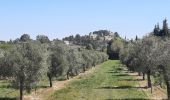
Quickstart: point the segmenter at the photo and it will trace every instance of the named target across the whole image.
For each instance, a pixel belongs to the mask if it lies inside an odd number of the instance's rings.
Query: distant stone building
[[[106,40],[107,41],[108,40],[109,42],[112,38],[113,40],[114,34],[115,33],[105,30],[101,30],[99,31],[91,32],[89,33],[89,37],[92,39],[102,40]]]
[[[66,45],[70,45],[70,42],[68,41],[64,41],[64,42]]]
[[[114,36],[109,36],[111,35],[107,36],[104,36],[105,40],[109,40],[110,42],[111,38],[112,40]]]
[[[98,35],[96,34],[90,33],[89,35],[91,39],[96,39]]]

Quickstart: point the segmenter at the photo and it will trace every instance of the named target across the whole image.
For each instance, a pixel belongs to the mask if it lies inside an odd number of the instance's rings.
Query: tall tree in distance
[[[170,33],[169,32],[167,21],[167,19],[166,19],[164,20],[163,21],[163,28],[161,29],[159,28],[159,24],[155,25],[155,27],[153,31],[153,35],[158,36],[162,36],[160,37],[165,36],[169,36]]]
[[[20,38],[20,41],[23,42],[27,42],[31,40],[30,37],[31,36],[27,34],[23,34]]]
[[[75,38],[76,42],[76,44],[77,44],[81,43],[81,38],[80,34],[76,34]]]
[[[36,40],[41,42],[42,43],[49,43],[50,41],[48,37],[44,35],[38,35],[36,38]]]
[[[138,38],[138,37],[137,34],[135,39],[137,42]]]
[[[120,36],[117,31],[116,33],[115,31],[114,36],[116,37],[120,37]]]
[[[163,32],[165,35],[169,35],[168,30],[169,30],[168,27],[167,20],[166,18],[163,22]]]
[[[159,22],[156,26],[155,24],[155,27],[153,31],[154,35],[159,36],[160,34]]]

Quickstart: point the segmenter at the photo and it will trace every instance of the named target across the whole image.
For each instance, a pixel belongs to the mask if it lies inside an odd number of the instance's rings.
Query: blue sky
[[[122,37],[134,38],[137,34],[140,37],[153,30],[154,25],[159,22],[162,28],[162,19],[167,18],[169,23],[170,17],[170,0],[0,0],[0,40],[5,40],[14,39],[20,37],[24,33],[30,34],[31,38],[35,39],[38,34],[42,34],[46,35],[51,39],[58,38],[62,38],[70,35],[74,35],[78,33],[82,35],[87,34],[93,31],[103,29],[107,29],[114,32],[118,32]]]

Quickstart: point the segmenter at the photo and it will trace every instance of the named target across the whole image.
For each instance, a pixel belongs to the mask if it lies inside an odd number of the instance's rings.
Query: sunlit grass
[[[135,81],[126,81],[129,80],[133,80],[133,77],[127,74],[127,72],[125,68],[123,67],[122,66],[119,61],[113,61],[109,60],[101,65],[99,69],[98,69],[92,74],[88,76],[75,81],[71,83],[65,88],[55,92],[54,94],[51,94],[49,99],[58,100],[102,100],[121,99],[143,99],[147,98],[146,94],[140,89],[135,87],[138,83]]]
[[[16,99],[19,95],[19,91],[11,87],[10,82],[6,80],[0,80],[0,99],[8,99],[6,98],[11,99]]]

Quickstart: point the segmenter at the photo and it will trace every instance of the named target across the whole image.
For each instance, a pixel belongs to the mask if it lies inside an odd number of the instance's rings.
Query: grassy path
[[[134,78],[134,76],[129,74],[125,68],[120,65],[119,61],[108,61],[104,63],[90,75],[83,77],[82,77],[78,80],[73,81],[70,83],[64,88],[55,92],[49,96],[48,100],[111,100],[124,99],[129,100],[140,99],[144,99],[148,98],[146,94],[141,89],[145,87],[139,87],[138,85],[139,83],[138,82],[139,80]]]
[[[68,84],[72,82],[78,80],[82,80],[80,79],[86,77],[90,75],[96,70],[100,68],[101,67],[97,67],[101,65],[96,65],[98,66],[94,68],[93,66],[93,68],[89,70],[84,73],[80,73],[79,75],[72,78],[68,80],[58,81],[53,81],[53,87],[40,88],[35,92],[36,91],[32,91],[32,93],[24,96],[24,100],[45,100],[47,99],[52,100],[48,98],[49,94],[55,93],[54,92],[66,87]]]

